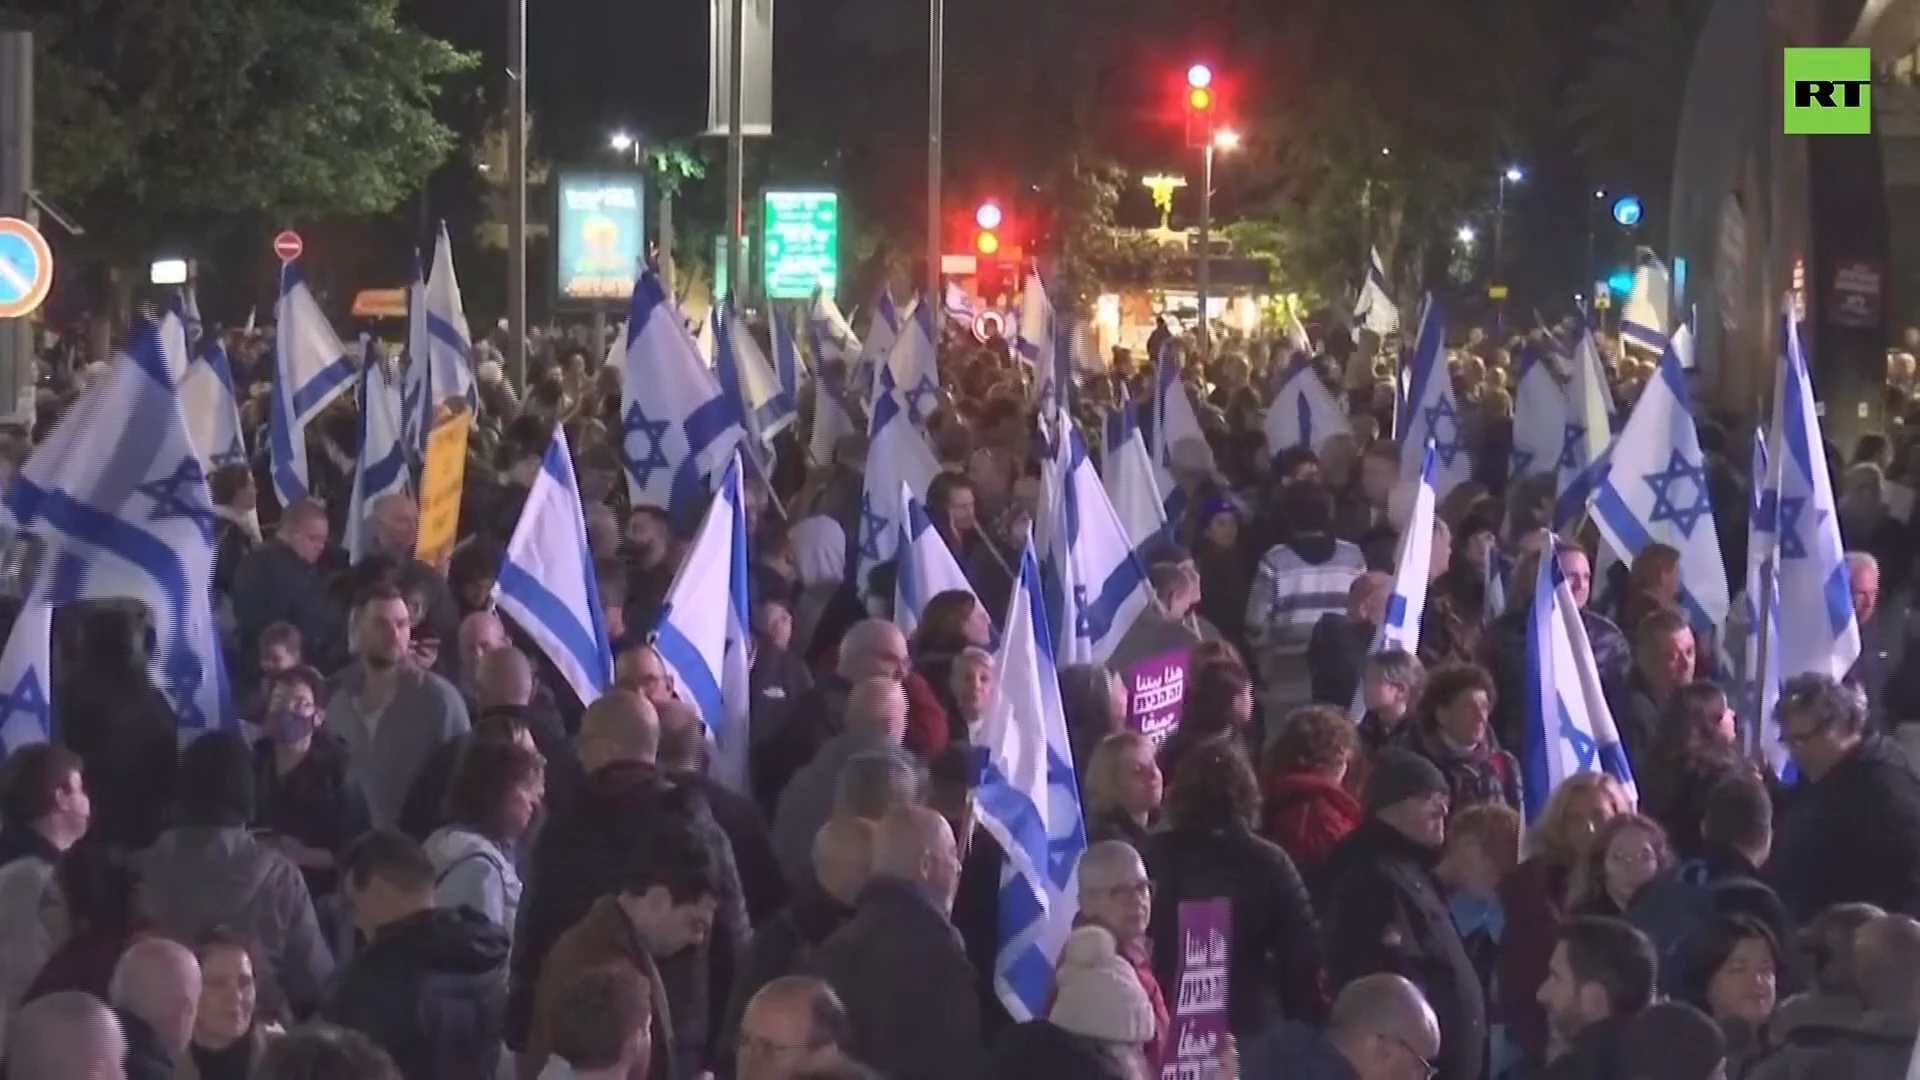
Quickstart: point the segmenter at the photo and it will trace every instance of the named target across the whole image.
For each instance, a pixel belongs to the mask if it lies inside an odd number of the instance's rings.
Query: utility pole
[[[527,0],[510,0],[508,72],[509,76],[508,159],[509,183],[508,249],[508,340],[507,355],[509,381],[524,398],[527,390],[527,343],[528,321],[527,284],[527,140],[526,48]]]
[[[942,150],[944,75],[944,0],[929,0],[929,43],[928,164],[926,257],[927,261],[923,303],[929,305],[935,334],[940,334],[943,298],[941,206],[942,202]]]
[[[1198,234],[1199,251],[1196,270],[1196,288],[1199,323],[1200,350],[1203,361],[1210,358],[1210,321],[1208,317],[1210,285],[1211,234],[1211,208],[1215,151],[1214,143],[1210,136],[1203,148],[1203,163]]]
[[[34,121],[33,66],[33,35],[24,31],[0,31],[0,215],[35,220],[32,201]],[[30,424],[34,415],[31,403],[37,381],[32,321],[27,317],[0,320],[0,410],[15,410]]]
[[[751,292],[746,286],[743,252],[744,208],[744,25],[746,14],[745,0],[730,0],[728,93],[729,111],[727,154],[728,229],[726,254],[728,291],[739,300],[735,307],[744,306],[744,297]],[[724,304],[728,297],[714,297],[715,304]]]

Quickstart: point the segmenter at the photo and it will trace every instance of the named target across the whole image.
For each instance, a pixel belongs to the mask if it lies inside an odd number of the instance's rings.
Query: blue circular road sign
[[[44,238],[32,224],[19,218],[0,217],[0,318],[15,318],[30,314],[44,302],[52,282],[53,262],[51,252]]]

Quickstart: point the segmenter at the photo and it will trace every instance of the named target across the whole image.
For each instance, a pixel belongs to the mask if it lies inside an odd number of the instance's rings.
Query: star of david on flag
[[[1422,474],[1429,445],[1436,460],[1433,482],[1437,497],[1443,498],[1455,487],[1471,478],[1472,468],[1471,457],[1462,440],[1458,402],[1446,361],[1444,345],[1444,317],[1438,300],[1428,296],[1409,364],[1408,419],[1401,450],[1401,477],[1404,482],[1414,483]]]
[[[726,396],[657,275],[649,269],[637,280],[626,330],[623,369],[621,450],[632,504],[666,509],[677,525],[690,530],[714,479],[723,471],[744,434],[738,406]]]
[[[1558,784],[1581,772],[1602,771],[1618,780],[1631,798],[1638,799],[1632,771],[1605,697],[1590,642],[1557,556],[1542,557],[1528,624],[1526,683],[1526,730],[1522,758],[1524,812],[1528,822],[1538,818]]]
[[[29,603],[18,612],[4,648],[0,653],[0,760],[20,746],[47,741],[51,736],[51,674],[50,651],[51,609],[47,604]]]

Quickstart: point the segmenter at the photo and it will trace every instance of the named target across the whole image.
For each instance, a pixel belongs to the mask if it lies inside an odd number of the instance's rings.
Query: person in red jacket
[[[1360,805],[1342,784],[1358,744],[1354,726],[1339,710],[1318,704],[1292,711],[1263,763],[1262,834],[1288,853],[1311,888],[1334,846],[1360,824],[1364,816]]]

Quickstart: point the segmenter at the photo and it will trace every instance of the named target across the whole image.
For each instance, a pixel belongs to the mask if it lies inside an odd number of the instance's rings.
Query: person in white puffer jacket
[[[447,824],[433,833],[423,845],[437,872],[435,907],[446,909],[469,906],[513,934],[523,886],[514,864],[514,847],[529,831],[545,793],[545,762],[537,752],[518,742],[470,737],[460,751],[449,782],[445,807]]]

